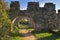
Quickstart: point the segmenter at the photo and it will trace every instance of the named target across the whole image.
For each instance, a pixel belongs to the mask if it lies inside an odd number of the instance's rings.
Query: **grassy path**
[[[23,39],[24,40],[36,40],[36,37],[33,35],[31,35],[33,34],[28,31],[30,30],[24,29],[19,29],[19,33],[20,33],[24,36]]]

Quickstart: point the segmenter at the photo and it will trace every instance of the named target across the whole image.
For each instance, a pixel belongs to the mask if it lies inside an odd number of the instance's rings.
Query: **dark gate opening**
[[[27,28],[31,28],[29,26],[30,24],[28,19],[23,19],[18,22],[18,27],[22,29]]]

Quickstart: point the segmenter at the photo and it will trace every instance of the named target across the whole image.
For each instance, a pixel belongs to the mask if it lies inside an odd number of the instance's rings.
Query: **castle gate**
[[[25,15],[21,15],[16,17],[15,17],[12,22],[13,25],[14,23],[14,26],[21,27],[21,24],[25,24],[29,27],[26,27],[29,28],[32,27],[30,28],[35,28],[35,24],[32,18],[32,17]]]

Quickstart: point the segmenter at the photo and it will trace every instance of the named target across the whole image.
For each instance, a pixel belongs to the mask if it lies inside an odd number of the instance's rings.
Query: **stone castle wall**
[[[27,10],[19,10],[20,9],[20,5],[19,2],[15,1],[15,2],[11,2],[11,4],[10,4],[10,18],[13,20],[16,16],[20,16],[22,14],[22,15],[28,15],[32,17],[32,19],[33,19],[36,25],[35,25],[37,30],[43,30],[43,29],[55,29],[59,27],[58,25],[60,25],[60,15],[58,14],[58,16],[57,17],[56,10],[55,10],[55,4],[52,3],[45,3],[44,7],[39,7],[39,2],[28,2]],[[59,20],[58,22],[57,20]],[[18,5],[17,4],[18,4]],[[59,13],[60,13],[60,12]],[[59,23],[58,23],[59,22]]]

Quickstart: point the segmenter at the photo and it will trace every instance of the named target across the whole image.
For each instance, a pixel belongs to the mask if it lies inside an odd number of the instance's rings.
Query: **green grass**
[[[21,35],[16,33],[17,34],[11,33],[9,38],[7,39],[10,40],[22,40],[23,38]]]
[[[8,39],[9,40],[22,40],[23,38],[22,37],[24,36],[20,35],[22,34],[16,33],[12,32],[14,33],[10,33],[10,35]]]
[[[22,40],[22,36],[23,37],[20,33],[16,32],[12,32],[14,33],[10,33],[10,36],[8,40]]]
[[[10,36],[8,40],[23,40],[23,36],[19,33],[18,34],[18,30],[16,28],[15,31],[14,30],[11,34],[10,32]],[[32,28],[26,30],[32,31],[35,29],[30,29]]]
[[[17,31],[19,31],[17,27],[14,27],[14,29],[9,35],[9,36],[8,40],[22,40],[23,38],[23,36]]]
[[[52,34],[50,33],[40,33],[35,35],[37,36],[36,37],[40,38],[49,37],[47,36],[52,36]]]
[[[4,39],[2,40],[6,40],[5,39],[8,40],[23,40],[23,36],[19,33],[17,32],[14,32],[10,33],[8,37]]]
[[[10,37],[9,40],[22,40],[22,37]]]
[[[35,35],[37,39],[38,40],[60,40],[60,35],[58,34],[54,34],[47,31],[37,32],[33,30],[35,29],[26,29],[32,32],[34,36]],[[10,36],[9,40],[22,40],[23,38],[23,36],[17,32],[14,32],[10,34]]]
[[[37,38],[37,40],[60,40],[60,35],[59,34],[55,34],[47,32],[32,32]]]

